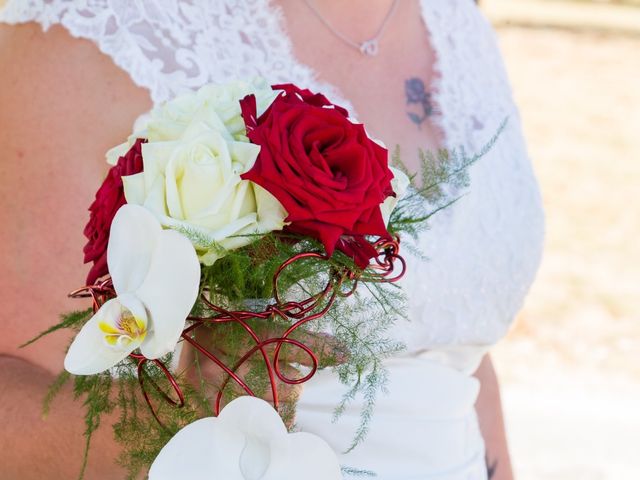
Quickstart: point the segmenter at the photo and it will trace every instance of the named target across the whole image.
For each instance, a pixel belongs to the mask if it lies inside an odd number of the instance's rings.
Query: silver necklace
[[[321,14],[315,5],[311,0],[304,0],[305,3],[313,13],[325,26],[328,30],[345,43],[356,49],[366,56],[377,56],[379,49],[379,42],[391,18],[395,12],[398,4],[398,0],[394,0],[394,1],[381,24],[376,33],[371,39],[360,42],[354,41],[333,27],[329,21]]]

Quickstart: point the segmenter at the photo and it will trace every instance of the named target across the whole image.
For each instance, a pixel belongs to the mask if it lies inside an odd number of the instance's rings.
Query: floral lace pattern
[[[402,322],[395,328],[410,352],[439,348],[442,352],[464,346],[482,347],[493,343],[503,336],[523,302],[539,264],[543,237],[543,216],[538,188],[529,162],[516,109],[493,32],[471,0],[421,0],[422,12],[437,60],[434,98],[442,113],[435,119],[449,148],[479,149],[490,139],[507,116],[510,121],[494,149],[471,170],[471,187],[467,195],[452,207],[435,217],[431,229],[421,236],[420,244],[431,260],[426,263],[414,258],[404,283],[409,298],[411,322]],[[38,22],[45,30],[54,24],[62,24],[73,36],[92,40],[139,85],[148,89],[154,102],[162,102],[181,92],[208,83],[260,75],[273,82],[292,82],[325,92],[348,108],[352,107],[334,88],[318,81],[313,71],[294,58],[290,42],[283,29],[280,12],[266,0],[9,0],[0,14],[0,21],[9,23]]]
[[[0,20],[9,23],[38,22],[45,31],[55,24],[61,24],[75,37],[93,40],[102,52],[110,56],[118,66],[125,70],[136,84],[149,90],[154,103],[165,101],[188,89],[193,89],[210,82],[222,83],[232,78],[250,78],[262,76],[273,82],[292,82],[304,85],[316,84],[312,70],[294,61],[289,40],[280,34],[281,13],[266,0],[222,0],[210,1],[186,0],[9,0],[0,16]],[[329,85],[322,85],[323,89],[335,93]]]

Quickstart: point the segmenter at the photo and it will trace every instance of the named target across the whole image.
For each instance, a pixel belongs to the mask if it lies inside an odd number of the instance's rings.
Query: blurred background
[[[517,480],[640,480],[640,0],[597,1],[543,0],[481,0],[481,5],[495,26],[521,112],[534,166],[540,181],[547,214],[546,251],[541,270],[524,309],[509,336],[496,348],[494,360],[503,385],[503,400]]]

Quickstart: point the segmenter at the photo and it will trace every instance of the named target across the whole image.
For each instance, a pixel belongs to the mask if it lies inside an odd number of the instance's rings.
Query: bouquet
[[[386,383],[381,361],[403,347],[386,335],[396,317],[403,315],[405,299],[395,284],[407,267],[400,253],[400,234],[415,235],[434,212],[452,204],[441,185],[467,183],[465,168],[487,151],[470,158],[441,151],[437,157],[423,153],[422,187],[412,187],[396,151],[392,168],[387,149],[349,116],[348,112],[322,95],[291,85],[269,86],[260,80],[207,86],[155,108],[127,141],[106,153],[110,169],[91,206],[86,230],[85,262],[92,264],[85,285],[70,296],[91,298],[91,308],[69,314],[42,335],[67,327],[77,332],[67,352],[64,369],[45,400],[45,410],[61,386],[73,377],[76,396],[84,398],[87,446],[104,413],[119,411],[113,434],[124,446],[120,461],[134,477],[150,468],[149,478],[277,479],[304,478],[328,480],[342,478],[336,455],[322,439],[307,433],[288,433],[294,421],[296,395],[282,395],[281,386],[304,384],[321,368],[334,367],[349,390],[336,410],[337,416],[357,393],[367,398],[354,446],[365,436],[377,392]]]

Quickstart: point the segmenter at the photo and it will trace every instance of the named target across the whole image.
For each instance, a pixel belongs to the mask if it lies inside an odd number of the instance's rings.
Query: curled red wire
[[[248,395],[256,395],[238,372],[241,367],[256,355],[260,355],[267,371],[274,408],[279,409],[280,404],[278,382],[290,385],[297,385],[309,381],[319,369],[319,358],[312,348],[291,336],[304,325],[322,317],[331,309],[337,298],[349,297],[355,293],[359,281],[395,283],[405,274],[406,263],[400,252],[399,238],[377,240],[373,245],[379,253],[368,270],[364,271],[332,267],[326,284],[321,291],[305,299],[297,301],[286,301],[281,295],[279,281],[283,271],[296,262],[311,258],[329,262],[325,255],[317,252],[305,252],[297,254],[282,263],[273,276],[273,302],[260,311],[240,310],[232,311],[213,304],[204,292],[200,299],[213,314],[205,317],[190,316],[181,336],[182,340],[220,368],[226,375],[216,394],[213,412],[218,415],[222,407],[223,394],[232,381]],[[137,362],[138,381],[145,400],[152,414],[159,424],[164,427],[148,391],[148,385],[152,386],[164,401],[177,408],[185,406],[185,396],[170,368],[158,359],[148,359],[138,353],[133,353],[129,356]],[[252,345],[233,365],[229,366],[217,355],[196,339],[195,330],[207,324],[235,323],[244,329]],[[299,378],[289,378],[281,371],[279,358],[285,345],[295,348],[308,357],[310,369],[307,374]],[[110,298],[115,296],[112,282],[108,278],[90,286],[84,287],[69,294],[72,298],[92,298],[94,313]],[[270,320],[278,317],[289,325],[283,333],[272,337],[261,338],[253,327],[249,324],[250,320]],[[151,379],[146,370],[149,361],[153,363],[167,379],[173,394],[163,391],[158,384]],[[346,281],[353,282],[348,290],[343,292],[342,287]],[[366,278],[362,279],[366,271]],[[396,263],[400,264],[399,270]]]

